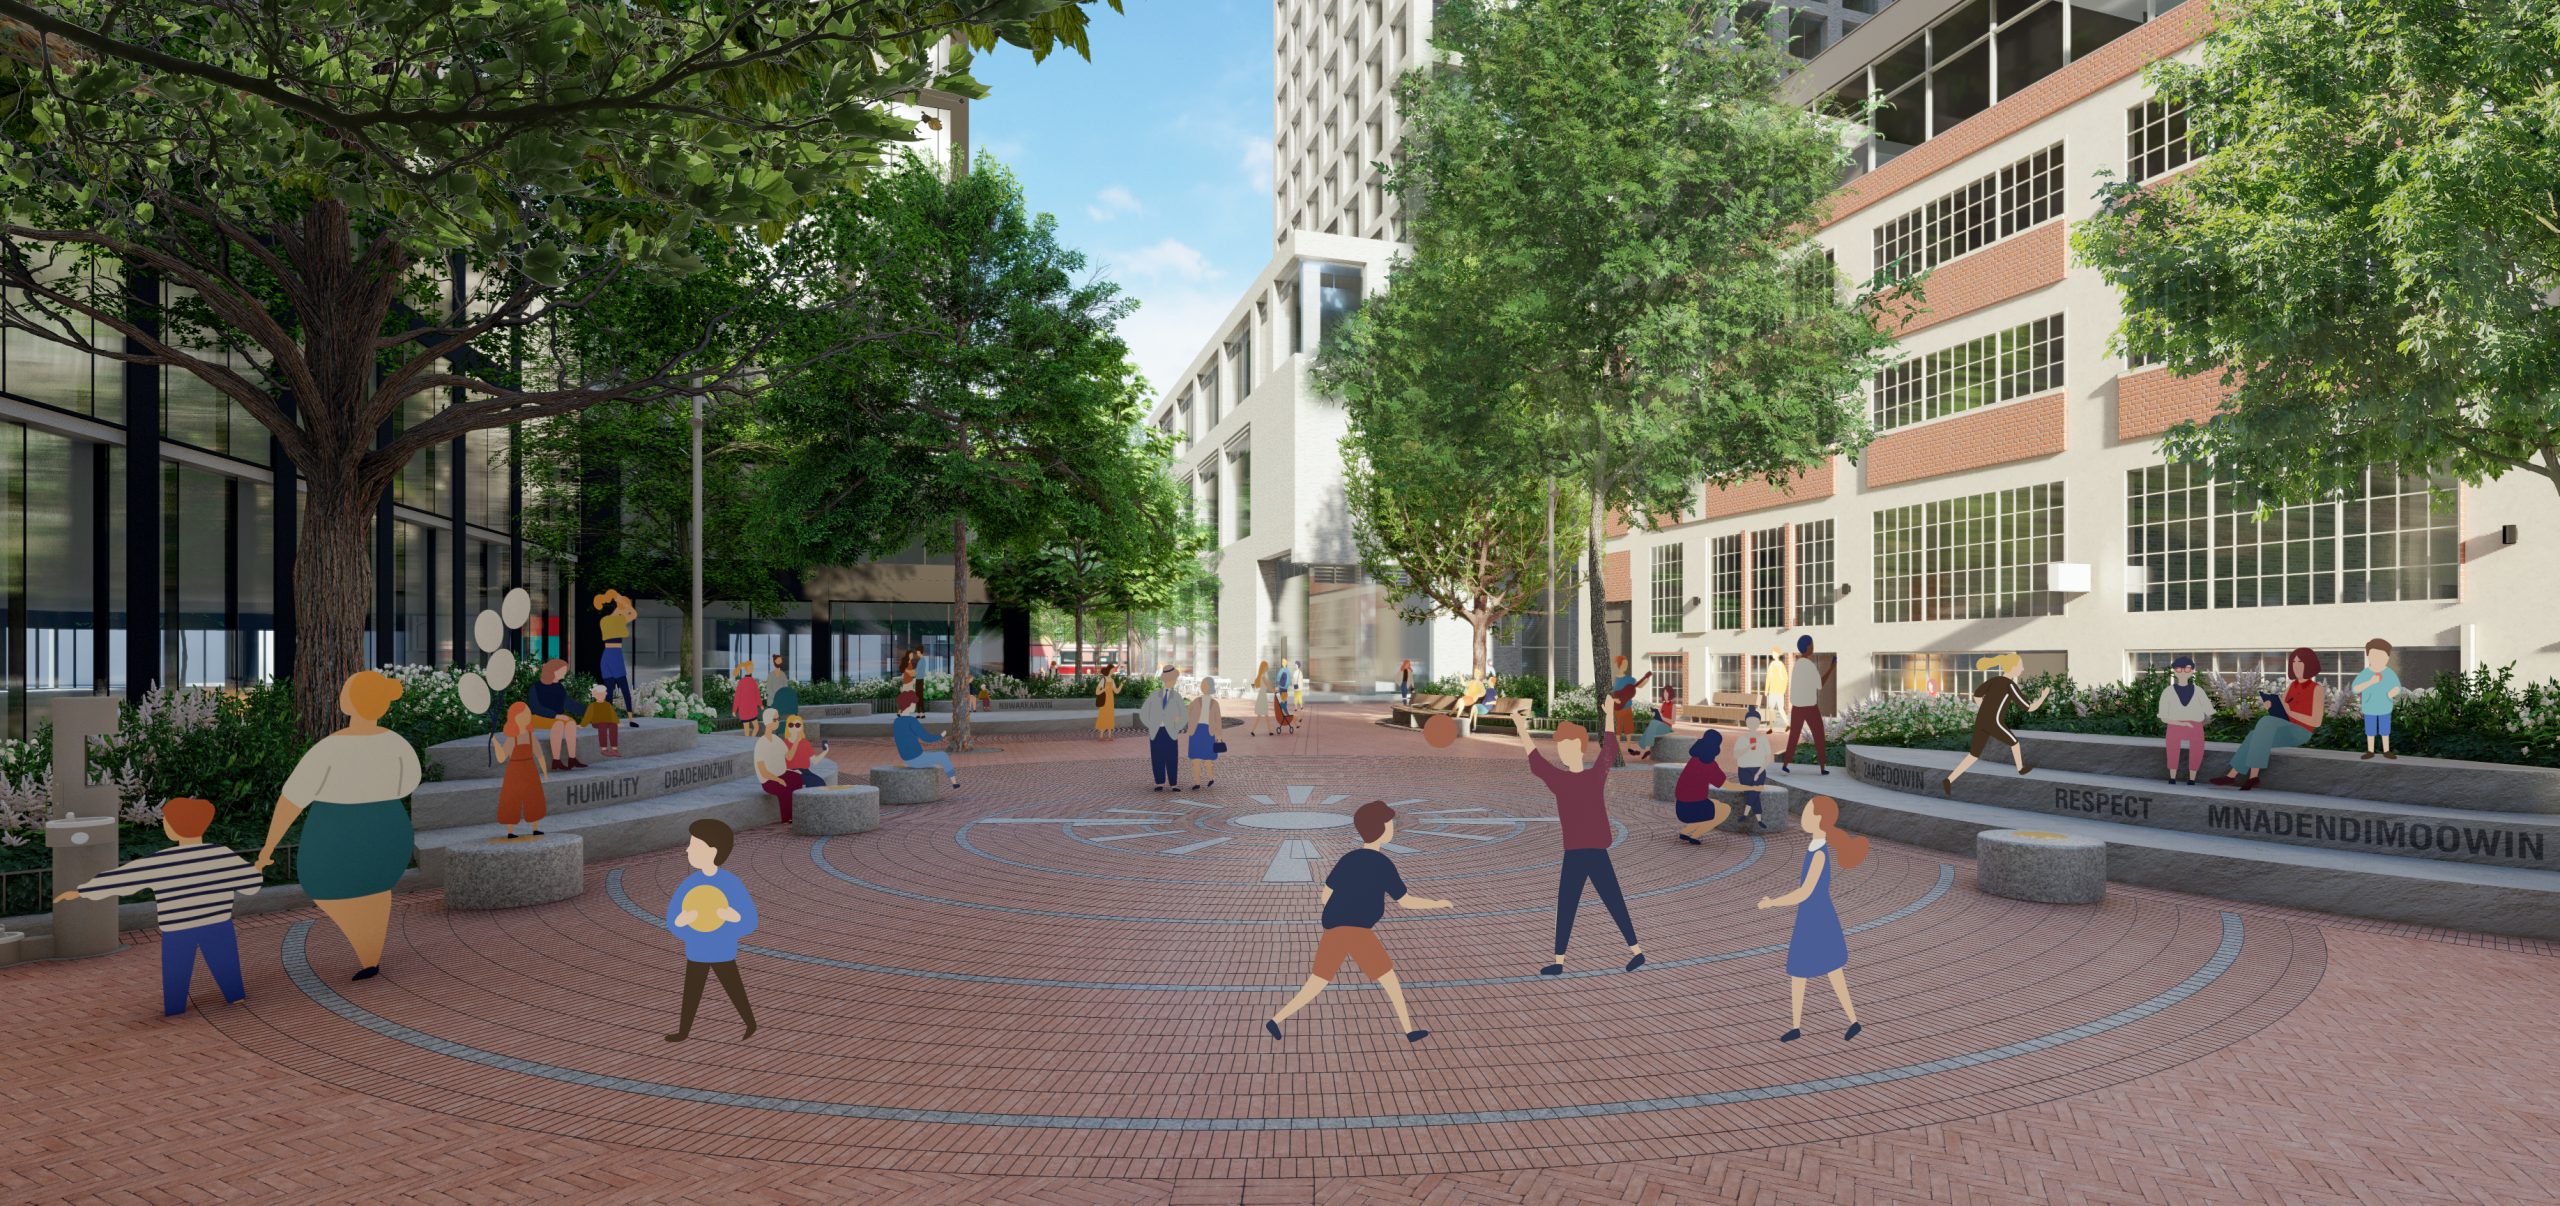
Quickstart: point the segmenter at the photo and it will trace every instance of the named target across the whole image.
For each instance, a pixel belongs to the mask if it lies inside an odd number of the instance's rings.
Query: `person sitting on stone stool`
[[[941,744],[946,738],[929,734],[922,725],[916,714],[920,698],[915,691],[906,691],[895,697],[898,711],[892,722],[892,736],[903,765],[913,768],[933,768],[941,770],[947,777],[952,788],[957,788],[956,768],[946,750],[925,750],[928,745]]]

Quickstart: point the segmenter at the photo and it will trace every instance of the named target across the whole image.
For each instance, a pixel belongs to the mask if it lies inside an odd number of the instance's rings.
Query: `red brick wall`
[[[2159,435],[2180,422],[2207,419],[2232,391],[2217,372],[2193,377],[2177,377],[2164,368],[2150,368],[2118,377],[2117,436],[2121,441]]]
[[[1925,284],[1925,308],[1902,326],[1901,336],[2061,282],[2068,262],[2064,221],[2059,218],[1930,271]]]
[[[2032,399],[2010,403],[1887,435],[1871,443],[1865,458],[1866,482],[1872,488],[2059,453],[2065,450],[2065,395],[2059,392]]]
[[[1833,496],[1836,458],[1830,458],[1817,467],[1801,473],[1786,484],[1787,490],[1763,481],[1742,482],[1731,486],[1706,488],[1704,505],[1706,518],[1719,518],[1772,508],[1790,503],[1827,498]]]
[[[1631,552],[1626,550],[1606,553],[1603,563],[1604,597],[1606,602],[1631,602]]]
[[[2135,74],[2152,62],[2178,53],[2202,37],[2214,25],[2209,3],[2191,0],[2065,68],[1854,181],[1834,196],[1828,225],[1835,224],[2097,92]]]
[[[1628,533],[1631,529],[1623,511],[1612,507],[1606,513],[1604,519],[1604,538],[1614,539]]]

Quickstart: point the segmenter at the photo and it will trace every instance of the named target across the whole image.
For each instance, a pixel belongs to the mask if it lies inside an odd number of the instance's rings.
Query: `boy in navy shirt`
[[[1414,1028],[1394,965],[1372,930],[1383,916],[1386,900],[1395,899],[1403,908],[1420,910],[1450,908],[1451,901],[1410,894],[1392,860],[1380,849],[1393,837],[1395,810],[1382,801],[1373,801],[1358,808],[1353,821],[1364,846],[1344,855],[1333,867],[1320,894],[1323,931],[1310,973],[1300,990],[1264,1027],[1274,1040],[1282,1038],[1280,1024],[1308,1004],[1327,987],[1345,961],[1350,961],[1385,991],[1409,1042],[1420,1042],[1430,1031]]]

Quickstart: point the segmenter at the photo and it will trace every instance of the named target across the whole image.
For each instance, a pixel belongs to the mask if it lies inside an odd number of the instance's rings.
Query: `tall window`
[[[1894,276],[1912,276],[1982,247],[2030,229],[2061,214],[2063,150],[2059,142],[1959,188],[1877,228],[1873,234],[1877,266]]]
[[[2136,183],[2156,177],[2187,163],[2191,157],[2186,108],[2182,105],[2172,106],[2155,99],[2132,106],[2127,112],[2127,177]]]
[[[1235,497],[1234,507],[1235,539],[1242,539],[1250,535],[1252,510],[1251,475],[1251,459],[1249,447],[1229,452]]]
[[[1743,592],[1743,563],[1741,534],[1736,534],[1712,538],[1710,545],[1712,584],[1712,627],[1722,630],[1733,630],[1742,628]]]
[[[1785,627],[1785,579],[1786,533],[1782,526],[1752,532],[1750,540],[1751,582],[1751,626],[1765,628]]]
[[[1233,375],[1235,391],[1240,405],[1253,388],[1252,325],[1249,320],[1237,329],[1226,349]]]
[[[2047,589],[2047,566],[2064,558],[2064,484],[2056,482],[1875,512],[1874,619],[1878,622],[1992,618],[2060,614],[2062,601]]]
[[[1948,7],[1943,16],[1841,83],[1823,98],[1822,107],[1836,114],[1857,114],[1871,95],[1884,99],[1873,139],[1852,151],[1852,172],[1871,171],[2109,43],[2176,4],[2179,0],[2066,0],[2044,0],[1977,0]]]
[[[1214,361],[1196,378],[1196,387],[1203,401],[1204,409],[1203,432],[1214,431],[1221,417],[1221,375],[1219,365]]]
[[[1220,521],[1220,491],[1219,478],[1213,462],[1211,470],[1200,476],[1202,519],[1209,534],[1213,546],[1224,543]]]
[[[1979,659],[2000,651],[1967,651],[1959,652],[1880,653],[1875,656],[1878,692],[1890,696],[1945,694],[1968,696],[1995,672],[1978,668]],[[2032,666],[2021,671],[2022,680],[2039,672]]]
[[[1712,681],[1714,690],[1722,692],[1738,692],[1744,690],[1746,670],[1744,656],[1737,654],[1715,654]]]
[[[2232,485],[2210,482],[2201,467],[2179,464],[2132,470],[2127,473],[2128,564],[2140,572],[2141,590],[2128,590],[2128,609],[2138,611],[2311,605],[2341,602],[2448,600],[2459,597],[2458,513],[2450,480],[2400,476],[2387,469],[2367,470],[2356,488],[2342,498],[2260,511]]]
[[[1196,435],[1192,395],[1186,393],[1177,404],[1178,424],[1178,449],[1186,450],[1191,446]]]
[[[1320,268],[1320,317],[1319,344],[1326,343],[1333,338],[1338,328],[1356,312],[1362,300],[1362,272],[1357,266],[1329,265]]]
[[[2064,351],[2064,317],[2058,314],[1891,365],[1876,375],[1873,400],[1874,426],[1887,430],[2047,392],[2061,388]]]
[[[1655,546],[1652,553],[1651,631],[1655,633],[1675,633],[1683,630],[1686,609],[1684,545],[1674,542]]]
[[[1797,524],[1795,531],[1796,593],[1795,624],[1802,626],[1827,625],[1835,622],[1836,582],[1834,564],[1836,548],[1834,519]]]

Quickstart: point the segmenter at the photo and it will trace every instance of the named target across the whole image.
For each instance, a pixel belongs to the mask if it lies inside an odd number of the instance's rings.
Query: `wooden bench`
[[[1396,721],[1417,729],[1432,716],[1455,716],[1457,697],[1445,695],[1424,695],[1416,694],[1409,705],[1403,702],[1392,706],[1391,717]]]
[[[1685,722],[1722,725],[1738,725],[1743,722],[1745,710],[1758,706],[1762,699],[1760,695],[1748,692],[1714,692],[1711,697],[1711,702],[1703,704],[1681,704],[1677,710],[1679,719]]]
[[[1518,732],[1527,732],[1534,715],[1534,701],[1523,697],[1498,697],[1492,701],[1490,710],[1485,714],[1475,718],[1478,725],[1493,721],[1500,721],[1511,725]]]

